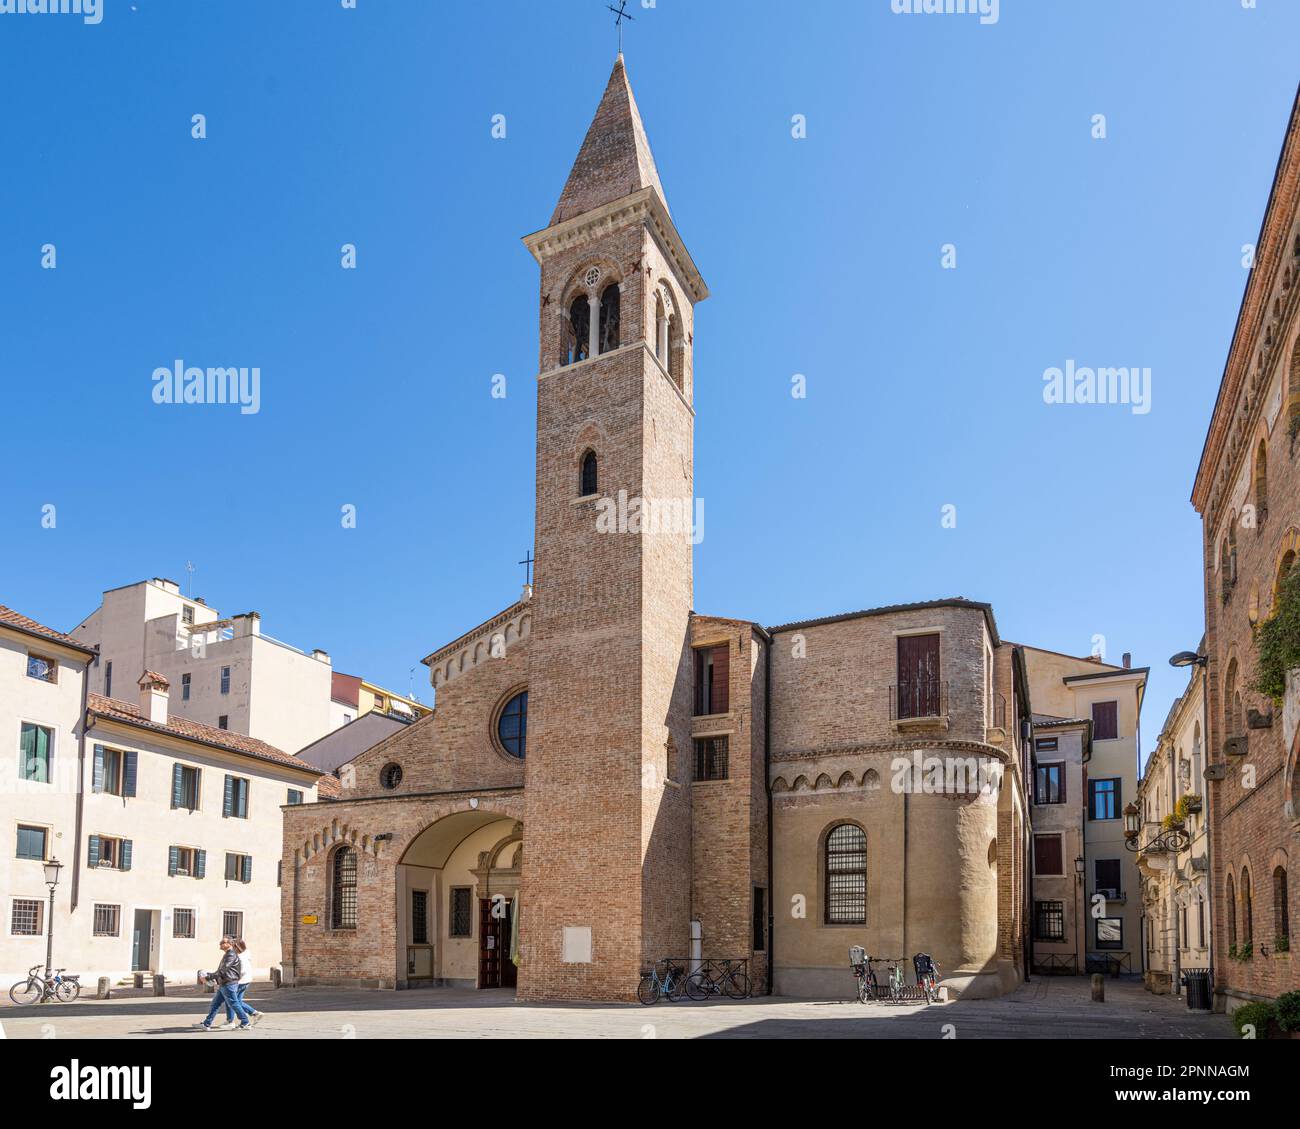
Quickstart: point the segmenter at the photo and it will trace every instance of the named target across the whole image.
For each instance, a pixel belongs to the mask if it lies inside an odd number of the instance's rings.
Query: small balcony
[[[936,728],[946,730],[948,726],[948,683],[941,679],[922,679],[896,683],[890,687],[890,720],[897,730]]]

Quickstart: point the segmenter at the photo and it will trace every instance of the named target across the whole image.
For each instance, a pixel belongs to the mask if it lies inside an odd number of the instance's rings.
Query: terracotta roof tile
[[[55,630],[25,616],[4,605],[0,605],[0,624],[4,624],[26,633],[39,636],[71,646],[88,653],[93,653],[93,649],[82,642],[64,633]]]
[[[92,693],[88,695],[88,708],[92,713],[142,728],[251,756],[269,762],[295,767],[320,776],[321,770],[259,740],[227,730],[220,729],[171,715],[166,724],[154,723],[141,714],[139,707],[131,703]]]

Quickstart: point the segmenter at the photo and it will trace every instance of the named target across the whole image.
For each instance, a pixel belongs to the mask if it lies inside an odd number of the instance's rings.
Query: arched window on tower
[[[1253,909],[1251,884],[1249,870],[1244,867],[1241,873],[1241,883],[1243,942],[1248,943],[1253,942]]]
[[[833,827],[827,835],[825,849],[825,891],[824,924],[866,924],[866,888],[867,868],[865,832],[855,824],[843,823]]]
[[[1237,911],[1233,876],[1229,874],[1226,880],[1226,905],[1228,916],[1228,938],[1230,945],[1235,946],[1237,941]]]
[[[1267,485],[1267,444],[1265,439],[1261,438],[1257,447],[1255,465],[1255,498],[1257,527],[1262,525],[1268,514]]]
[[[1238,677],[1238,664],[1235,657],[1230,661],[1225,679],[1224,700],[1224,717],[1226,730],[1229,737],[1240,736],[1240,718],[1239,714],[1241,697],[1237,687]]]
[[[598,466],[597,457],[594,451],[589,450],[582,456],[580,475],[580,497],[594,496],[598,490]]]
[[[564,345],[562,359],[562,364],[573,364],[588,358],[590,341],[590,305],[585,294],[579,293],[572,302],[564,326]]]
[[[1279,865],[1274,868],[1273,877],[1274,924],[1274,932],[1276,937],[1285,937],[1289,939],[1289,916],[1287,871],[1284,866]]]
[[[332,858],[332,870],[330,924],[331,929],[355,929],[357,925],[357,855],[351,847],[344,845],[337,849]]]
[[[658,293],[656,297],[655,318],[655,355],[666,370],[669,364],[669,320],[662,294]]]
[[[605,287],[600,299],[599,352],[604,353],[617,349],[620,344],[620,292],[618,283],[612,283]]]

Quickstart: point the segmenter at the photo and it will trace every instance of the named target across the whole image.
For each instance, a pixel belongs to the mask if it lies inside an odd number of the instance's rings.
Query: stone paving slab
[[[1225,1016],[1190,1013],[1181,998],[1152,996],[1136,981],[1106,981],[1107,1002],[1092,1004],[1086,978],[1041,978],[1002,998],[931,1005],[860,1004],[856,1001],[814,1001],[764,997],[742,1001],[642,1005],[516,1002],[512,992],[437,988],[397,992],[331,988],[275,989],[255,984],[248,997],[267,1017],[251,1031],[196,1031],[190,1026],[204,1018],[209,998],[192,990],[162,998],[132,993],[131,997],[44,1005],[34,1008],[0,1007],[0,1021],[8,1038],[184,1038],[246,1042],[290,1038],[817,1038],[889,1039],[912,1038],[1232,1039],[1236,1034]]]

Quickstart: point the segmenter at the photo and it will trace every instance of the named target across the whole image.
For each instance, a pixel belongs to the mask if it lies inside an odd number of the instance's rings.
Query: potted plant
[[[1274,1013],[1270,1028],[1270,1037],[1300,1039],[1300,991],[1291,991],[1279,996],[1272,1005]]]
[[[1182,830],[1184,826],[1183,820],[1176,813],[1170,813],[1163,818],[1162,823],[1163,829],[1167,831],[1172,830]]]
[[[1201,812],[1203,803],[1201,794],[1187,793],[1180,798],[1175,806],[1175,815],[1181,820],[1185,820],[1188,815]]]
[[[1276,1010],[1273,1004],[1261,1001],[1244,1004],[1232,1013],[1231,1020],[1239,1035],[1245,1037],[1244,1028],[1249,1025],[1255,1029],[1250,1037],[1265,1037],[1276,1017]]]

